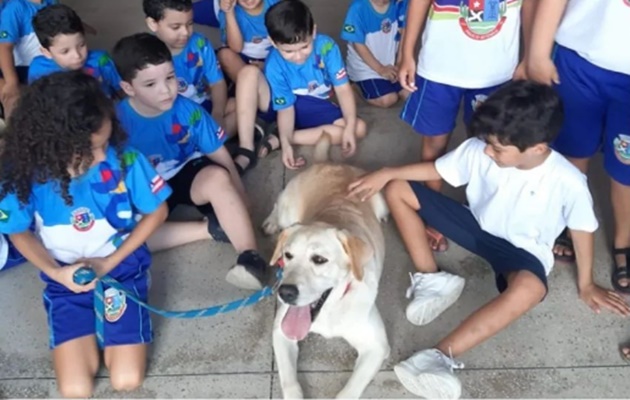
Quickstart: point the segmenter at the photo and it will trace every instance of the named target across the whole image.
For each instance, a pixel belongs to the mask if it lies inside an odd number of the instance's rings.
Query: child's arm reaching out
[[[570,230],[576,256],[576,261],[578,272],[578,288],[580,297],[595,313],[600,313],[601,308],[605,308],[617,314],[625,316],[630,315],[630,307],[620,295],[613,291],[604,289],[597,285],[593,281],[594,239],[594,233],[576,230]]]
[[[435,166],[435,162],[424,162],[422,163],[412,164],[399,167],[386,167],[369,174],[350,184],[348,188],[349,192],[348,196],[359,196],[361,201],[367,201],[371,197],[383,189],[387,183],[394,179],[410,181],[425,181],[442,179]]]
[[[349,83],[345,83],[334,88],[342,113],[345,123],[345,125],[342,137],[342,153],[344,157],[350,157],[356,152],[356,135],[357,117],[355,97],[352,89]]]

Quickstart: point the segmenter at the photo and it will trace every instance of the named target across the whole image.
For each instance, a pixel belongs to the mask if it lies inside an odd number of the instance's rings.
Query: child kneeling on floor
[[[165,202],[171,191],[143,155],[125,145],[126,137],[116,119],[114,107],[96,79],[80,71],[54,73],[41,78],[25,89],[15,108],[4,136],[5,146],[0,167],[0,233],[9,235],[15,249],[9,248],[9,256],[17,260],[20,254],[40,270],[45,285],[43,300],[48,319],[50,344],[59,393],[65,397],[91,397],[94,378],[99,369],[99,354],[95,338],[94,283],[83,286],[73,283],[73,274],[80,267],[90,265],[99,276],[109,275],[146,302],[148,292],[151,258],[145,242],[167,217],[168,210]],[[119,307],[108,307],[104,314],[104,358],[114,390],[133,390],[141,385],[144,378],[148,344],[153,340],[149,311],[127,301],[118,291],[105,286],[105,298]]]
[[[542,301],[547,293],[547,277],[554,264],[553,246],[555,239],[567,225],[573,235],[577,256],[579,296],[594,310],[606,308],[623,315],[630,315],[630,309],[620,296],[597,286],[593,281],[593,233],[598,226],[586,177],[566,159],[549,147],[562,125],[563,112],[561,103],[553,88],[526,81],[511,82],[490,96],[475,112],[469,127],[471,137],[453,151],[435,161],[379,170],[350,185],[350,194],[366,199],[387,185],[385,195],[393,217],[416,270],[408,294],[412,299],[406,310],[407,320],[416,325],[425,325],[435,319],[458,299],[464,287],[464,279],[440,269],[436,263],[425,233],[425,223],[431,225],[462,247],[486,260],[494,270],[500,295],[475,312],[432,349],[420,351],[393,369],[403,385],[414,394],[427,398],[447,397],[456,398],[461,395],[461,383],[451,370],[462,367],[451,358],[460,355],[500,332]],[[465,185],[469,207],[428,188],[422,181],[441,179],[456,187]]]

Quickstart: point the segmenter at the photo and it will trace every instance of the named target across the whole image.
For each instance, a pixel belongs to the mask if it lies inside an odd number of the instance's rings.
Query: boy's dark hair
[[[172,56],[168,48],[160,39],[153,35],[148,33],[139,33],[120,39],[116,44],[112,52],[112,58],[117,69],[123,81],[130,83],[137,75],[139,71],[144,69],[151,65],[158,65],[172,61]]]
[[[85,34],[83,23],[77,13],[69,6],[61,4],[53,4],[39,10],[32,19],[32,23],[34,31],[42,47],[49,49],[53,42],[55,37],[62,34],[70,35],[78,33]]]
[[[301,0],[283,0],[270,7],[266,13],[265,18],[265,23],[270,39],[277,44],[294,44],[304,42],[313,36],[315,24],[311,11]]]
[[[496,138],[499,144],[516,146],[521,152],[538,144],[549,144],[555,139],[563,123],[564,113],[562,103],[556,92],[552,87],[530,81],[513,81],[500,88],[486,99],[476,110],[469,125],[469,135],[485,140],[490,136]]]
[[[156,21],[160,21],[164,18],[165,10],[172,10],[182,12],[186,12],[192,10],[192,0],[143,0],[143,10],[146,17],[151,18]]]
[[[101,128],[104,121],[109,118],[113,124],[109,145],[117,150],[122,166],[123,154],[122,149],[127,139],[126,135],[119,125],[112,100],[102,91],[100,83],[94,78],[80,71],[55,72],[40,78],[23,91],[9,120],[4,136],[5,144],[0,165],[0,199],[11,193],[15,193],[22,204],[28,203],[34,184],[54,181],[58,182],[60,194],[67,205],[72,205],[72,198],[68,192],[71,179],[69,169],[79,172],[87,169],[93,161],[91,136]]]

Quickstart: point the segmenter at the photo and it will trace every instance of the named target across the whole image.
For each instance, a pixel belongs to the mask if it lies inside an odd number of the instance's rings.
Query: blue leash
[[[131,292],[116,280],[108,276],[101,277],[98,281],[94,293],[94,305],[96,316],[96,335],[100,349],[104,347],[104,323],[105,307],[104,284],[121,292],[129,299],[150,311],[166,318],[193,319],[213,316],[227,313],[256,304],[266,297],[272,296],[281,281],[283,272],[283,268],[277,268],[276,277],[276,282],[274,286],[267,286],[247,297],[227,303],[206,308],[183,311],[169,311],[154,307],[139,299],[135,293]],[[83,285],[90,283],[97,277],[93,269],[86,267],[81,267],[74,274],[73,279],[76,284]]]

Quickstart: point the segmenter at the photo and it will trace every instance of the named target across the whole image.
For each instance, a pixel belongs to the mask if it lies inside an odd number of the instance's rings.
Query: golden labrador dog
[[[375,303],[385,255],[385,243],[380,223],[388,214],[386,202],[380,193],[367,202],[348,197],[348,185],[364,174],[363,170],[350,166],[326,162],[331,140],[325,135],[315,148],[315,164],[292,179],[280,195],[272,211],[263,224],[263,230],[269,235],[281,232],[271,262],[282,261],[284,273],[278,292],[280,303],[273,330],[273,346],[284,398],[300,398],[304,395],[297,378],[298,341],[303,340],[311,331],[327,338],[342,337],[357,350],[358,356],[352,376],[337,397],[342,398],[358,398],[377,373],[391,351],[383,322]]]

